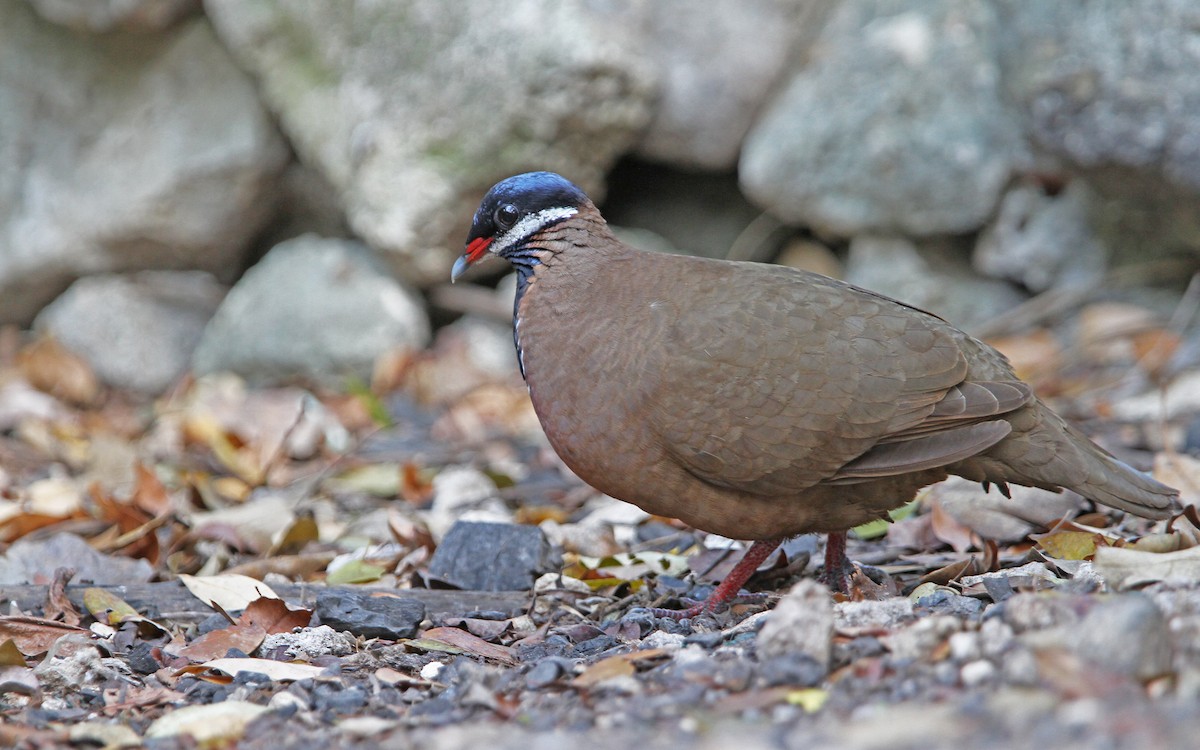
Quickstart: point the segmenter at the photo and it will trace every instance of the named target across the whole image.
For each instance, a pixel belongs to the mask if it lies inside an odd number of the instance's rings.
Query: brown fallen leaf
[[[474,655],[511,665],[517,663],[510,648],[501,645],[490,643],[464,630],[453,627],[438,627],[425,631],[422,635],[422,640],[430,640],[445,643],[463,650]]]
[[[60,637],[72,633],[90,633],[86,629],[43,618],[27,616],[0,616],[0,642],[6,639],[12,639],[20,651],[27,656],[35,656],[46,652]]]
[[[639,663],[657,661],[668,656],[669,652],[665,649],[657,648],[651,648],[610,656],[591,665],[582,673],[573,679],[570,684],[575,687],[582,688],[588,688],[593,687],[605,681],[635,674]]]
[[[248,604],[239,619],[239,624],[259,628],[266,634],[289,633],[295,629],[308,626],[313,614],[309,609],[292,609],[281,599],[266,597],[261,597]]]
[[[44,609],[44,616],[48,619],[61,621],[69,625],[78,625],[81,620],[81,616],[67,596],[65,592],[66,585],[75,574],[75,570],[71,568],[58,568],[55,572],[54,579],[50,585],[47,596],[47,603]]]
[[[214,659],[225,657],[232,648],[244,653],[249,654],[259,647],[267,634],[265,630],[255,625],[239,624],[205,633],[180,650],[179,655],[196,662],[207,662]]]
[[[43,336],[18,352],[16,359],[17,366],[23,377],[37,389],[74,404],[86,406],[97,401],[101,388],[99,380],[86,361],[69,350],[51,336]]]
[[[943,509],[941,503],[935,500],[931,504],[931,531],[938,539],[947,544],[958,553],[962,553],[978,545],[972,530],[957,520]]]

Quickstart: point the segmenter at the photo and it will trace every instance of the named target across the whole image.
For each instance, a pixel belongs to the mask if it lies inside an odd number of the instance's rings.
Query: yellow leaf
[[[326,582],[332,585],[373,582],[377,580],[387,571],[383,567],[361,560],[351,560],[335,569],[327,575]]]
[[[126,620],[140,617],[139,613],[130,605],[114,594],[104,589],[92,587],[85,590],[83,596],[83,604],[96,620],[114,626],[118,625]]]
[[[820,710],[824,706],[828,699],[829,695],[827,691],[819,688],[807,688],[790,691],[786,696],[786,700],[789,704],[799,706],[808,713],[814,713]]]
[[[1106,538],[1101,535],[1090,532],[1078,531],[1064,531],[1043,535],[1035,536],[1039,548],[1049,556],[1056,559],[1069,560],[1083,560],[1091,558],[1094,554],[1098,545],[1111,546]]]
[[[0,645],[0,667],[23,667],[27,666],[24,656],[12,638],[7,638]]]

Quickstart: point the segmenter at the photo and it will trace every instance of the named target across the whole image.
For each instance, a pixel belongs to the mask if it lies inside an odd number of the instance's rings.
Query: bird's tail
[[[1139,516],[1155,519],[1167,518],[1179,511],[1179,491],[1162,483],[1121,461],[1098,446],[1081,433],[1069,426],[1064,426],[1073,447],[1080,455],[1087,472],[1084,481],[1068,488],[1095,502],[1129,512]]]
[[[1013,433],[982,456],[982,461],[973,468],[983,468],[983,479],[994,482],[1011,482],[1052,489],[1067,488],[1095,502],[1151,519],[1168,518],[1179,510],[1179,492],[1121,461],[1093,442],[1035,399],[1027,406],[1005,417],[1014,427]]]

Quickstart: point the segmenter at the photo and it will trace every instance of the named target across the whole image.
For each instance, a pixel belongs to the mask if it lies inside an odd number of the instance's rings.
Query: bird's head
[[[457,279],[471,265],[489,253],[512,259],[511,254],[521,249],[526,241],[542,230],[574,215],[588,202],[587,196],[575,185],[558,174],[547,172],[530,172],[508,178],[494,185],[486,194],[474,217],[464,253],[453,266],[452,281]]]

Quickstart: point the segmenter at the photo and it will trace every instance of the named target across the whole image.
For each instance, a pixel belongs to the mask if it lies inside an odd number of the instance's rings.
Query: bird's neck
[[[533,236],[525,245],[519,258],[510,258],[519,275],[514,303],[514,339],[523,376],[525,374],[522,353],[521,325],[529,297],[547,293],[540,287],[548,283],[560,305],[575,298],[581,303],[595,270],[613,261],[615,257],[634,252],[615,237],[597,210],[591,206],[585,206],[573,217],[550,227]]]

